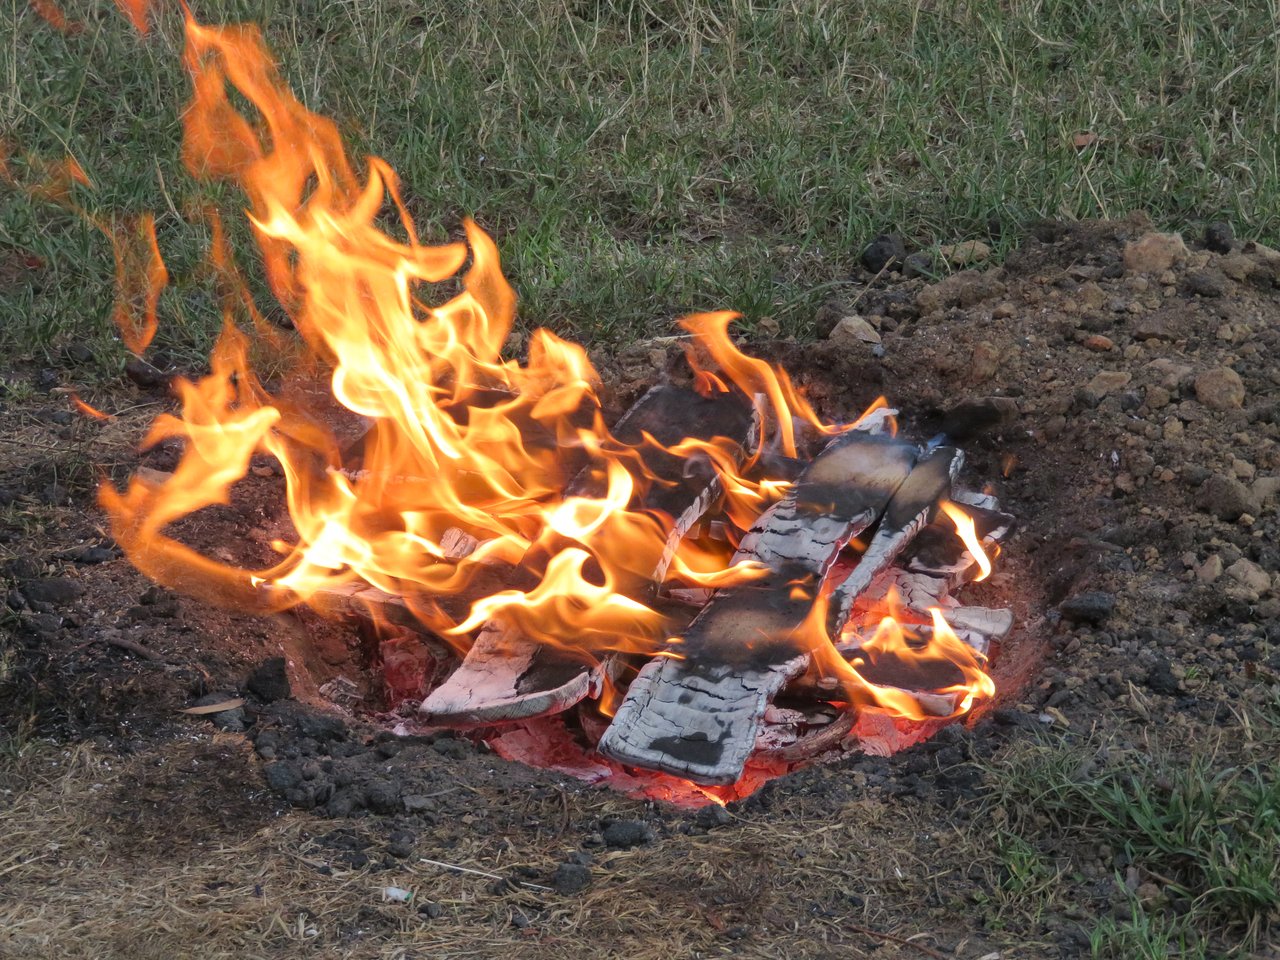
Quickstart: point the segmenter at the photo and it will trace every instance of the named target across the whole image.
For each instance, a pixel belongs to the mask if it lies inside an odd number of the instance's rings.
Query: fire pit
[[[963,453],[946,437],[907,441],[883,401],[847,424],[821,418],[783,370],[744,354],[729,336],[730,313],[701,314],[682,320],[688,367],[680,381],[658,383],[611,424],[596,372],[582,348],[539,329],[519,361],[503,353],[516,320],[514,292],[501,274],[495,243],[472,222],[459,243],[421,244],[387,165],[373,158],[359,179],[332,123],[307,111],[280,83],[256,32],[188,24],[188,59],[197,92],[186,117],[185,157],[195,175],[233,179],[244,188],[269,278],[300,337],[283,336],[258,314],[220,240],[214,258],[226,285],[228,321],[204,379],[176,383],[183,414],[157,418],[146,442],[177,441],[183,453],[171,476],[136,476],[124,491],[104,486],[101,496],[117,540],[137,566],[155,580],[210,600],[267,613],[303,604],[375,623],[387,721],[403,732],[467,728],[503,756],[684,803],[731,800],[804,763],[858,749],[884,754],[928,736],[995,693],[985,665],[1014,624],[1010,611],[958,604],[959,587],[989,574],[995,546],[1012,525],[993,497],[961,484]],[[280,473],[288,527],[272,544],[280,561],[251,571],[215,559],[172,534],[171,524],[226,499],[252,467]],[[264,351],[293,365],[282,386],[270,387],[254,370]],[[236,112],[228,86],[252,103],[261,125]],[[132,323],[133,339],[142,350],[155,324]],[[318,369],[328,370],[328,390],[308,391]],[[237,310],[249,316],[252,339],[231,321]]]

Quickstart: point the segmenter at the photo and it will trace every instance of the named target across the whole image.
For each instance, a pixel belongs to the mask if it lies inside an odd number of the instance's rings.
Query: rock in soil
[[[1197,399],[1212,410],[1223,411],[1241,408],[1245,399],[1246,393],[1241,377],[1230,367],[1222,366],[1208,370],[1196,377],[1194,387]]]
[[[1247,487],[1237,479],[1220,474],[1215,474],[1203,482],[1198,491],[1195,500],[1196,507],[1224,521],[1234,522],[1244,515],[1257,515],[1260,511],[1260,505],[1257,499]]]

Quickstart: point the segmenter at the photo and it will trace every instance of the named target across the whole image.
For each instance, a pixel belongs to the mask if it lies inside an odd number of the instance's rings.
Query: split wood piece
[[[765,745],[758,755],[764,757],[793,763],[809,759],[836,747],[845,740],[854,727],[857,717],[856,711],[842,710],[831,722],[795,738],[791,742],[779,745]],[[766,738],[762,734],[761,741]]]
[[[621,586],[621,591],[635,600],[652,605],[657,587],[681,539],[720,495],[718,477],[708,460],[677,457],[644,441],[646,434],[663,446],[672,446],[689,437],[708,440],[721,435],[747,446],[756,428],[753,411],[741,394],[717,394],[707,399],[690,390],[663,384],[648,391],[613,428],[612,433],[621,442],[638,447],[642,468],[657,478],[629,507],[659,513],[672,524],[665,547],[647,576]],[[530,718],[564,710],[588,696],[597,696],[614,662],[612,656],[590,663],[588,654],[536,643],[498,621],[483,628],[460,667],[420,705],[421,715],[431,723],[470,726]],[[599,496],[605,492],[606,479],[601,472],[583,471],[566,490],[566,496]]]
[[[837,635],[838,625],[845,623],[855,600],[872,582],[936,516],[940,502],[950,497],[953,483],[963,465],[963,452],[953,447],[937,447],[924,455],[892,498],[874,535],[849,575],[835,586],[830,600],[832,635]]]
[[[612,661],[589,665],[576,658],[545,658],[538,655],[541,648],[527,641],[520,633],[496,621],[490,621],[481,630],[462,665],[422,703],[421,713],[428,722],[460,726],[477,726],[562,712],[588,696],[599,697],[606,669]]]
[[[946,612],[958,605],[950,596],[950,586],[944,578],[908,571],[900,567],[890,567],[875,578],[872,582],[856,599],[853,606],[854,614],[877,614],[884,611],[891,591],[896,592],[899,603],[911,611],[927,617],[930,607],[941,607]]]
[[[811,656],[795,638],[812,614],[815,596],[840,550],[877,520],[913,468],[918,452],[908,444],[854,430],[835,438],[809,467],[789,494],[762,517],[743,542],[743,551],[770,568],[765,578],[718,592],[687,629],[668,657],[657,657],[640,670],[599,745],[600,752],[623,763],[660,770],[706,784],[734,784],[755,744],[763,713],[779,690],[807,667]]]

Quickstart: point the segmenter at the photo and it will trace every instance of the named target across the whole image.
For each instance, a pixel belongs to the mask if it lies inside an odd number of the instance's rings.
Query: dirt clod
[[[592,877],[590,869],[586,866],[571,862],[565,862],[557,865],[550,882],[558,894],[569,895],[578,893],[590,885]]]
[[[641,821],[628,819],[620,819],[611,822],[604,826],[601,832],[604,844],[612,848],[626,849],[643,844],[651,842],[657,837],[651,826]]]
[[[1101,624],[1109,618],[1115,609],[1116,601],[1114,595],[1101,591],[1087,591],[1068,598],[1059,605],[1059,611],[1066,620],[1076,623],[1082,623],[1094,625]]]

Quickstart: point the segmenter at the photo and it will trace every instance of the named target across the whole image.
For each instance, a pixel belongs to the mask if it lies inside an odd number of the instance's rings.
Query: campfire
[[[516,295],[502,274],[495,242],[473,222],[455,243],[421,242],[390,166],[373,158],[357,173],[332,122],[306,110],[283,85],[256,30],[187,23],[187,58],[195,93],[185,117],[184,158],[192,174],[241,186],[270,287],[293,324],[285,333],[259,312],[214,218],[212,260],[224,293],[225,325],[204,378],[176,381],[182,414],[157,417],[143,444],[178,442],[183,452],[172,474],[135,476],[124,490],[105,485],[100,496],[116,538],[136,566],[155,580],[204,599],[266,613],[301,605],[377,623],[387,722],[406,732],[466,728],[503,756],[608,783],[628,792],[690,802],[733,800],[799,765],[857,749],[885,754],[930,735],[994,695],[986,664],[1013,625],[1009,611],[959,604],[958,588],[987,574],[1012,521],[991,496],[962,485],[963,453],[944,436],[909,440],[884,400],[848,423],[824,421],[782,370],[742,352],[729,333],[734,314],[707,313],[682,320],[687,373],[651,389],[614,419],[586,350],[543,329],[532,333],[521,360],[507,352],[516,318]],[[238,568],[183,540],[174,525],[205,508],[230,501],[233,487],[266,458],[281,477],[290,533],[272,543],[280,561],[265,569]],[[166,277],[158,252],[142,259],[145,316],[120,315],[129,348],[142,353],[155,331],[155,293]],[[288,372],[272,381],[257,373],[265,364]]]

